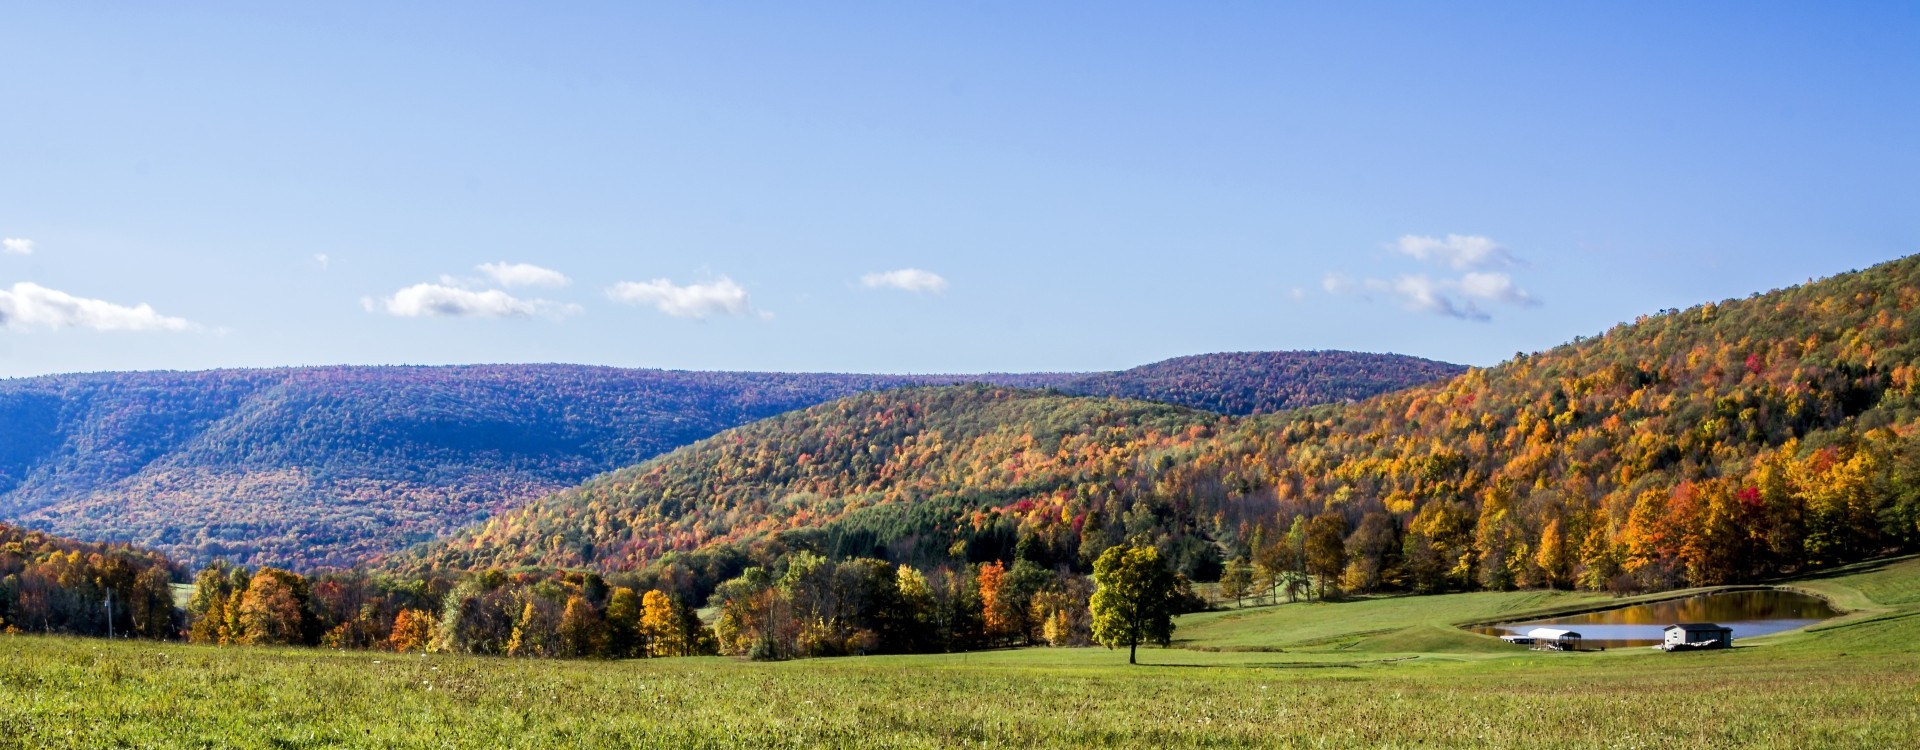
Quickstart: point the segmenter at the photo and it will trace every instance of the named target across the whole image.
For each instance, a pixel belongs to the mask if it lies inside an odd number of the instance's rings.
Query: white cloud
[[[609,297],[618,302],[640,305],[650,305],[669,316],[702,319],[720,314],[743,316],[753,311],[748,292],[727,277],[723,276],[710,283],[698,283],[680,286],[667,279],[656,279],[646,282],[620,282],[607,291]],[[772,316],[763,312],[760,317],[765,320]]]
[[[1424,275],[1401,276],[1391,284],[1390,291],[1400,297],[1408,309],[1462,319],[1482,321],[1488,320],[1489,316],[1470,301],[1456,301],[1450,293],[1457,286],[1457,282],[1432,279]]]
[[[330,268],[330,255],[323,253],[312,255],[313,260],[319,265],[322,270],[326,270]]]
[[[1368,279],[1363,283],[1366,291],[1389,295],[1400,300],[1407,309],[1466,320],[1487,321],[1492,316],[1478,304],[1482,302],[1498,303],[1520,307],[1538,306],[1538,302],[1527,292],[1516,285],[1507,273],[1469,272],[1458,278],[1434,278],[1424,274],[1403,275],[1390,282],[1377,279]]]
[[[1530,306],[1538,304],[1526,291],[1516,286],[1509,274],[1488,272],[1468,272],[1457,282],[1461,292],[1468,296],[1523,306]]]
[[[861,277],[861,285],[867,288],[891,288],[920,293],[942,293],[948,286],[948,282],[940,275],[917,268],[907,268],[875,273],[870,273]]]
[[[1487,321],[1492,317],[1482,305],[1493,303],[1522,307],[1538,306],[1539,302],[1517,284],[1509,272],[1483,270],[1493,267],[1523,267],[1525,263],[1506,248],[1484,236],[1451,234],[1441,238],[1407,235],[1399,238],[1395,246],[1399,252],[1424,262],[1439,262],[1461,272],[1457,277],[1434,277],[1424,273],[1402,275],[1388,281],[1377,278],[1367,278],[1358,282],[1339,272],[1327,274],[1321,284],[1331,294],[1357,293],[1364,298],[1384,297],[1398,299],[1407,309],[1466,320]]]
[[[397,317],[441,317],[518,318],[538,315],[557,318],[580,313],[582,309],[577,305],[557,303],[544,300],[522,300],[499,290],[479,291],[438,284],[423,283],[403,288],[384,300],[363,299],[363,305],[370,311],[381,311]]]
[[[31,255],[35,248],[35,242],[29,239],[9,238],[0,239],[0,253],[22,255]]]
[[[133,332],[176,332],[198,330],[198,326],[184,319],[160,315],[150,305],[124,306],[100,300],[83,298],[28,282],[19,282],[10,289],[0,289],[0,328],[14,330],[83,328],[98,331]]]
[[[571,279],[558,271],[529,264],[500,262],[478,265],[478,270],[490,277],[498,284],[505,287],[528,286],[555,287],[563,287],[571,284]]]
[[[1520,265],[1518,258],[1505,248],[1486,236],[1449,234],[1444,239],[1425,236],[1406,235],[1399,238],[1395,246],[1399,252],[1423,261],[1435,261],[1442,262],[1458,270],[1504,267]]]

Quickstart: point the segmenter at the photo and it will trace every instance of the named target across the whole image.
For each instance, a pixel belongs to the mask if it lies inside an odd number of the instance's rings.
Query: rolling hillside
[[[958,550],[961,556],[992,560],[1013,551],[1017,515],[994,510],[1044,496],[1104,491],[1131,481],[1142,463],[1168,459],[1227,419],[1218,415],[1146,402],[1086,398],[984,386],[953,386],[863,394],[726,432],[650,462],[599,477],[443,543],[401,557],[402,565],[426,570],[529,566],[634,569],[669,552],[726,543],[818,546],[838,555],[869,554],[881,546],[897,558],[936,563]]]
[[[0,381],[0,517],[79,538],[138,542],[199,565],[219,556],[248,564],[274,563],[299,568],[348,564],[434,538],[602,472],[633,464],[729,428],[861,392],[923,384],[977,382],[1030,387],[1061,387],[1092,377],[1126,377],[1128,373],[923,376],[686,372],[557,365],[503,365],[455,367],[349,367],[68,375]],[[1323,355],[1279,356],[1291,370],[1270,373],[1257,361],[1182,378],[1178,389],[1160,389],[1167,399],[1210,402],[1212,393],[1284,392],[1287,399],[1344,399],[1356,381],[1383,389],[1420,383],[1426,370],[1403,368],[1390,355],[1330,356],[1324,368],[1300,365]],[[1400,372],[1406,380],[1379,379],[1381,372]],[[1289,381],[1296,371],[1312,381]]]
[[[1241,419],[1015,391],[933,389],[859,397],[739,430],[556,495],[405,559],[408,566],[559,565],[622,569],[661,564],[698,576],[698,559],[664,560],[668,552],[704,551],[771,562],[790,547],[916,560],[942,544],[970,559],[1007,555],[1010,542],[1026,538],[1032,558],[1082,566],[1106,546],[1128,538],[1153,538],[1183,570],[1202,578],[1219,569],[1214,555],[1291,568],[1308,518],[1326,516],[1348,549],[1319,577],[1350,588],[1432,591],[1557,586],[1627,590],[1730,583],[1858,559],[1920,543],[1920,298],[1920,258],[1909,258],[1789,289],[1660,313],[1503,365],[1362,401]]]
[[[77,538],[139,542],[198,563],[221,555],[248,563],[277,562],[298,566],[339,565],[427,539],[600,472],[635,462],[736,425],[861,391],[941,380],[886,376],[671,372],[557,366],[353,367],[58,376],[0,382],[0,415],[11,429],[0,445],[0,515]],[[1050,383],[1055,376],[1014,377],[1016,383]]]

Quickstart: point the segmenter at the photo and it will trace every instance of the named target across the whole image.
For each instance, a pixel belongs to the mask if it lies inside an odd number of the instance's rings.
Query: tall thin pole
[[[107,626],[109,639],[113,639],[113,619],[112,600],[113,590],[109,587],[106,591],[105,607],[107,616]]]

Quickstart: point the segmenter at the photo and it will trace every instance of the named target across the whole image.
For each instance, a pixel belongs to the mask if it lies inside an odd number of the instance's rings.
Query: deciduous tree
[[[1126,646],[1129,650],[1129,664],[1137,664],[1137,647],[1142,641],[1169,644],[1174,627],[1172,616],[1176,601],[1176,579],[1153,546],[1118,546],[1107,549],[1095,564],[1094,578],[1098,587],[1091,599],[1092,633],[1095,640],[1108,648]]]

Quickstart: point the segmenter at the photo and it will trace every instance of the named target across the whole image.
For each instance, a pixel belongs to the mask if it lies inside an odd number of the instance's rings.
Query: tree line
[[[1166,643],[1173,614],[1205,606],[1150,546],[1113,548],[1092,576],[1040,565],[1031,552],[1007,562],[942,566],[928,572],[867,557],[833,561],[802,550],[767,567],[751,566],[713,588],[711,626],[681,596],[668,590],[672,580],[632,575],[609,578],[590,572],[486,572],[401,578],[348,570],[305,575],[271,566],[254,569],[217,560],[194,575],[191,597],[176,607],[171,585],[181,570],[156,553],[125,546],[85,545],[0,524],[0,630],[183,640],[214,645],[308,646],[412,653],[429,652],[548,658],[630,658],[728,654],[759,660],[866,654],[942,652],[1013,646]],[[1102,617],[1103,607],[1126,612]]]

